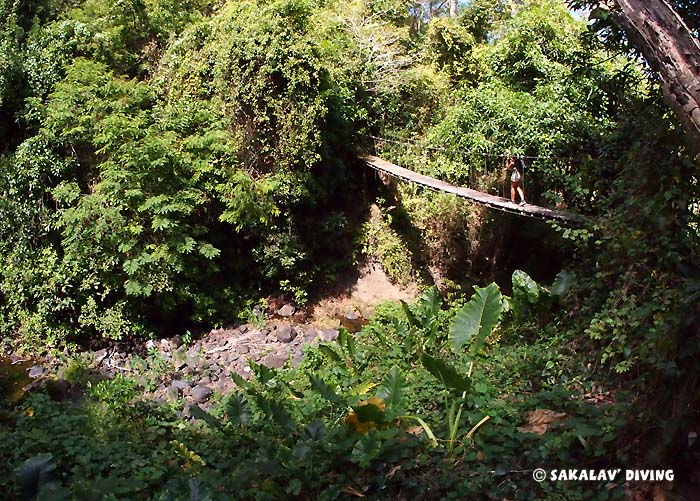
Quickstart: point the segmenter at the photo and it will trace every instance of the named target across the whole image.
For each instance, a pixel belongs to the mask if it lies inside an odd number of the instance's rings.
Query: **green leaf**
[[[309,441],[318,443],[324,438],[326,434],[326,430],[324,424],[319,421],[313,421],[306,426],[304,430],[302,435],[304,439]]]
[[[203,256],[208,259],[212,259],[220,255],[220,250],[216,248],[212,245],[208,243],[205,243],[200,245],[199,249],[199,253]]]
[[[309,378],[311,384],[311,388],[325,399],[331,402],[336,403],[342,403],[343,399],[338,395],[336,393],[333,388],[319,377],[312,375]]]
[[[540,288],[538,284],[526,273],[520,270],[515,270],[512,275],[513,294],[513,298],[520,303],[526,301],[531,304],[535,304],[539,298]]]
[[[338,363],[342,363],[342,359],[338,353],[328,344],[322,344],[318,346],[319,351],[330,359]]]
[[[255,363],[253,360],[249,360],[248,364],[251,368],[255,374],[257,378],[262,384],[266,384],[271,381],[277,376],[277,372],[273,369],[266,366],[262,364]]]
[[[290,432],[296,430],[296,424],[291,415],[281,402],[267,398],[261,395],[255,395],[255,400],[257,405],[266,416],[266,417],[271,419],[285,430]]]
[[[401,304],[404,312],[409,322],[409,325],[416,328],[421,328],[422,324],[411,310],[409,305],[405,301],[401,300]]]
[[[472,298],[454,317],[451,324],[449,334],[449,343],[456,353],[472,341],[471,353],[476,354],[499,320],[502,308],[501,293],[496,283],[492,283],[484,288],[478,288]]]
[[[288,431],[292,431],[296,430],[296,423],[293,419],[291,415],[284,405],[280,402],[275,400],[270,402],[270,409],[272,412],[272,416],[277,423],[284,429]]]
[[[395,409],[399,407],[406,387],[406,381],[400,371],[397,367],[393,367],[390,372],[386,375],[381,384],[378,391],[377,396],[384,400],[388,408]]]
[[[468,391],[470,384],[470,380],[466,377],[458,373],[456,369],[442,360],[430,356],[430,355],[423,353],[421,356],[421,361],[424,367],[435,377],[442,383],[445,388],[449,388],[461,391]]]
[[[146,290],[140,283],[134,280],[127,280],[124,284],[124,288],[127,295],[132,296],[143,296],[147,295]]]
[[[189,408],[191,416],[195,418],[203,420],[210,426],[221,431],[224,429],[220,421],[212,415],[202,409],[202,408],[195,404],[191,404]]]
[[[151,228],[157,231],[167,229],[175,226],[175,223],[171,219],[155,216],[154,217],[151,224]]]
[[[365,423],[369,422],[380,423],[387,423],[386,414],[381,408],[374,404],[370,403],[365,403],[362,405],[356,405],[353,409],[358,418],[359,421]]]
[[[237,373],[235,371],[231,371],[230,375],[235,384],[240,387],[246,389],[251,389],[252,387],[251,383],[250,383]]]
[[[252,419],[252,415],[246,396],[240,393],[232,393],[228,399],[226,407],[226,411],[229,417],[229,422],[236,426],[244,426],[250,423]]]
[[[420,298],[421,309],[423,310],[425,318],[428,318],[437,316],[440,310],[442,305],[442,301],[439,292],[437,288],[433,286],[426,291]]]
[[[58,482],[55,479],[55,472],[56,466],[53,460],[53,456],[50,454],[40,454],[25,461],[16,471],[17,484],[21,493],[25,496],[25,499],[34,499],[42,489],[50,488],[58,486]]]
[[[566,270],[561,270],[557,275],[550,289],[550,292],[553,296],[562,297],[567,293],[573,283],[574,277],[573,273]]]
[[[379,433],[375,430],[371,430],[367,434],[361,437],[356,443],[351,453],[351,460],[364,468],[368,467],[371,461],[379,456],[381,449],[381,441]]]
[[[337,342],[338,346],[340,346],[344,350],[346,354],[353,358],[356,350],[357,342],[353,335],[348,332],[344,327],[340,327]]]
[[[133,275],[139,268],[141,264],[139,260],[137,259],[132,259],[124,262],[123,267],[124,271],[129,275]]]

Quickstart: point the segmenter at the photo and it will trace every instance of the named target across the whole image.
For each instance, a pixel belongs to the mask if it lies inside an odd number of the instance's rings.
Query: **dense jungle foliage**
[[[407,497],[613,499],[624,495],[623,485],[534,483],[529,472],[538,467],[673,467],[684,483],[698,473],[687,466],[697,459],[697,370],[700,287],[698,268],[698,165],[678,123],[665,104],[656,78],[600,8],[587,25],[568,7],[597,7],[598,2],[475,0],[459,2],[458,17],[446,16],[449,5],[405,0],[188,0],[0,0],[0,336],[4,349],[37,354],[75,350],[93,340],[147,339],[248,321],[253,305],[277,293],[301,306],[364,259],[378,260],[392,280],[434,285],[415,305],[385,305],[362,333],[310,350],[299,368],[278,371],[250,362],[255,377],[192,423],[170,406],[138,401],[138,382],[130,377],[100,381],[83,369],[80,357],[66,363],[82,375],[71,382],[91,388],[82,402],[55,402],[39,391],[1,414],[0,495],[33,497],[39,476],[56,498],[112,497],[161,499]],[[501,164],[506,151],[524,157],[532,201],[586,215],[589,223],[571,228],[499,214],[407,185],[384,185],[365,169],[361,155],[372,152],[447,181],[493,190],[506,177]],[[535,435],[517,430],[527,412],[555,408],[571,416],[557,433]],[[696,35],[699,28],[695,1],[672,2]]]

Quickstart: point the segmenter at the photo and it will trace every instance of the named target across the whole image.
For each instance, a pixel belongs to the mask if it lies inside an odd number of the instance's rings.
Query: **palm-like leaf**
[[[240,393],[234,393],[229,397],[226,408],[230,423],[236,426],[244,426],[250,423],[252,419],[252,414],[246,397]]]
[[[399,408],[406,385],[406,381],[400,371],[397,367],[393,367],[390,372],[386,375],[381,384],[378,391],[377,396],[383,400],[388,408],[393,409]]]

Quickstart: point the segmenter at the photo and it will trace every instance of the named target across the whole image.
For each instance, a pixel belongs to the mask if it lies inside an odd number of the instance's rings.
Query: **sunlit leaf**
[[[451,324],[449,334],[449,341],[452,348],[456,353],[466,345],[472,342],[471,353],[475,354],[481,347],[492,330],[498,324],[502,308],[501,293],[496,283],[492,283],[484,288],[478,288],[472,298],[454,317]]]
[[[400,371],[397,367],[393,367],[383,380],[376,395],[386,403],[387,407],[394,409],[400,406],[403,395],[406,385],[406,381]]]

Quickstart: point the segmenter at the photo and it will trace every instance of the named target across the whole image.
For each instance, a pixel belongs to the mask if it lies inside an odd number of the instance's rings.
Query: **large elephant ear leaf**
[[[459,391],[468,391],[470,386],[470,379],[460,374],[453,366],[442,360],[423,353],[421,356],[421,361],[423,365],[434,377],[440,381],[445,388],[451,389],[455,389]]]
[[[34,499],[42,490],[56,487],[59,485],[56,479],[56,465],[51,454],[40,454],[25,461],[16,471],[16,477],[19,488],[25,499]]]
[[[485,340],[499,321],[502,309],[502,298],[499,288],[494,282],[484,288],[478,288],[472,298],[454,317],[451,324],[449,334],[449,341],[453,351],[458,352],[465,346],[471,343],[471,353],[475,354],[483,345]]]

